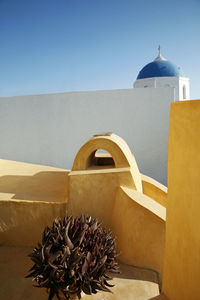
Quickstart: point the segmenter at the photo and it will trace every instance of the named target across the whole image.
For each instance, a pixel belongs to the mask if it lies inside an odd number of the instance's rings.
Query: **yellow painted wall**
[[[118,250],[121,254],[119,258],[122,262],[132,265],[144,267],[156,270],[161,276],[163,262],[165,230],[165,218],[166,210],[164,206],[132,188],[132,177],[130,173],[130,169],[115,169],[80,171],[72,171],[69,175],[69,194],[68,213],[75,215],[79,215],[82,213],[98,218],[106,228],[110,228],[117,237]],[[126,188],[130,192],[129,195],[125,192]]]
[[[98,218],[104,221],[104,226],[109,227],[111,223],[111,217],[117,189],[121,184],[130,188],[133,184],[132,177],[130,173],[130,168],[122,168],[120,169],[114,168],[112,169],[97,170],[79,171],[73,171],[69,173],[69,197],[68,210],[70,214],[79,215],[82,213]]]
[[[78,152],[71,172],[64,170],[43,166],[0,160],[0,245],[35,246],[41,239],[41,235],[46,225],[51,225],[54,218],[58,216],[62,217],[67,214],[79,215],[86,214],[99,219],[105,227],[110,228],[117,237],[118,248],[121,253],[120,260],[125,263],[136,266],[153,269],[161,275],[165,232],[165,207],[161,204],[166,193],[165,189],[159,183],[147,178],[142,177],[137,166],[135,159],[127,145],[121,138],[113,134],[109,136],[97,136],[87,142]],[[114,160],[114,165],[92,165],[94,153],[99,148],[108,150]],[[110,158],[100,155],[100,161],[105,158],[108,163]],[[88,160],[91,161],[88,169]]]
[[[0,245],[31,246],[36,246],[39,241],[41,241],[43,229],[48,225],[51,226],[54,219],[59,216],[64,217],[67,212],[67,203],[45,202],[23,201],[17,200],[13,201],[0,201],[0,211],[1,215],[0,222]]]
[[[171,107],[170,123],[169,144],[168,175],[168,189],[167,212],[166,235],[166,247],[163,278],[163,291],[170,300],[200,300],[200,100],[197,101],[186,101],[173,103]]]
[[[116,197],[112,211],[112,229],[117,238],[117,242],[118,250],[121,254],[119,258],[121,262],[131,265],[139,266],[157,271],[161,277],[164,251],[165,231],[165,220],[166,212],[165,208],[153,200],[135,190],[123,187],[120,187],[117,192]]]
[[[97,149],[102,149],[107,151],[113,158],[115,164],[115,168],[130,168],[130,173],[133,179],[132,182],[133,187],[142,193],[142,188],[141,175],[138,168],[136,161],[127,144],[122,138],[114,134],[110,134],[108,135],[97,135],[92,138],[81,147],[76,156],[73,164],[72,171],[79,171],[86,170],[92,161],[94,156]]]
[[[43,166],[0,160],[0,245],[19,246],[34,246],[41,238],[41,234],[45,226],[52,223],[53,219],[57,216],[61,217],[69,213],[76,215],[83,213],[92,215],[102,221],[104,226],[111,228],[117,237],[118,249],[121,253],[120,260],[125,263],[155,270],[162,276],[162,266],[165,240],[165,251],[163,275],[163,294],[155,299],[183,300],[200,300],[200,295],[200,204],[200,101],[174,102],[171,107],[169,143],[168,178],[168,190],[154,180],[140,173],[134,158],[121,139],[115,137],[95,137],[78,152],[72,171],[64,170]],[[97,148],[104,148],[109,151],[115,162],[115,167],[101,166],[87,169],[88,156],[93,155]],[[165,215],[167,205],[166,240],[165,237]],[[111,140],[108,147],[106,141]],[[120,151],[125,151],[119,155]]]
[[[55,217],[59,216],[63,216],[67,213],[68,173],[70,171],[55,168],[5,160],[0,160],[0,245],[10,245],[31,246],[35,246],[40,239],[41,241],[41,235],[46,225],[51,225]]]
[[[159,203],[163,206],[166,207],[167,201],[167,188],[163,185],[161,184],[157,181],[148,176],[141,174],[142,183],[143,189],[143,193],[153,199]]]
[[[0,159],[0,200],[7,200],[11,199],[31,201],[63,202],[65,202],[67,198],[68,188],[68,176],[69,170],[60,169],[52,167],[26,163],[7,160]]]
[[[117,237],[118,251],[122,254],[118,257],[123,263],[153,269],[161,275],[162,271],[164,247],[165,227],[165,217],[166,209],[161,203],[165,201],[166,194],[166,190],[163,186],[147,177],[143,183],[142,178],[133,155],[125,142],[120,138],[113,134],[110,136],[97,136],[88,141],[78,152],[72,170],[69,174],[69,184],[68,191],[69,195],[68,210],[70,214],[79,215],[83,213],[97,218],[102,222],[104,227],[110,228]],[[98,148],[108,150],[115,163],[115,167],[92,165],[95,160],[95,152]],[[156,200],[152,200],[148,195],[154,196]],[[144,185],[146,196],[142,191]]]

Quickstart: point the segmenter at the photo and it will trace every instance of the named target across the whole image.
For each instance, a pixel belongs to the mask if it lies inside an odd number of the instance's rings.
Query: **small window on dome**
[[[183,89],[183,99],[186,99],[186,86],[184,84]]]

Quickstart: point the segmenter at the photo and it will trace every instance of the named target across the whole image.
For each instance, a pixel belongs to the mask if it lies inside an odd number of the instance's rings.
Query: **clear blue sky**
[[[157,48],[160,43],[162,55],[182,68],[185,74],[191,81],[191,98],[200,98],[200,0],[179,1],[173,0],[145,0],[141,1],[127,0],[0,0],[0,97],[17,95],[50,93],[85,90],[112,89],[131,88],[141,68],[157,56]]]

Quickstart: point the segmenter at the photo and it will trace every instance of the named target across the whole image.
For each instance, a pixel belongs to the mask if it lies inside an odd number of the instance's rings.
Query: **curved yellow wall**
[[[124,263],[155,270],[161,275],[162,269],[164,250],[165,228],[166,209],[155,201],[140,193],[132,189],[120,187],[117,192],[116,198],[112,212],[112,217],[111,222],[113,231],[117,237],[117,241],[118,249],[121,254],[118,259]]]
[[[167,196],[168,190],[166,187],[150,177],[149,177],[145,175],[141,174],[142,183],[143,189],[143,193],[156,201],[163,206],[166,207],[167,203]]]
[[[120,169],[114,168],[112,169],[89,170],[87,171],[73,171],[69,173],[69,186],[68,190],[69,194],[68,199],[69,197],[68,209],[70,214],[79,215],[82,213],[91,215],[104,221],[104,226],[110,226],[111,220],[112,211],[115,199],[116,192],[119,186],[122,185],[129,187],[133,185],[132,177],[130,172],[130,168],[122,168]]]

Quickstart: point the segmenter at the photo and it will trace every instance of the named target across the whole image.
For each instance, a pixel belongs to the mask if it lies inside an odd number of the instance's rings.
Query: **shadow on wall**
[[[32,176],[28,176],[10,175],[0,177],[0,193],[3,193],[1,199],[4,200],[14,199],[32,201],[58,202],[67,202],[68,184],[68,172],[61,172],[50,171],[48,172],[40,172]]]
[[[0,245],[19,245],[34,246],[41,238],[43,230],[48,224],[50,227],[54,219],[59,216],[62,217],[67,214],[68,190],[68,171],[49,171],[35,172],[35,168],[40,168],[40,166],[33,168],[33,165],[17,163],[17,167],[13,166],[12,170],[12,174],[23,174],[26,169],[26,173],[34,175],[6,175],[0,177],[0,205],[1,209],[0,228]],[[7,168],[5,174],[8,172]],[[14,161],[13,165],[16,164]]]

